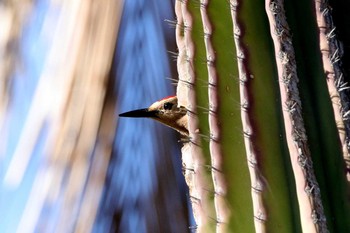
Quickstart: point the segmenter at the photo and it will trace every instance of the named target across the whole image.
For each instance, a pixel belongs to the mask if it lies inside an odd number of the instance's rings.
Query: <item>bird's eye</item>
[[[163,104],[165,105],[163,106],[165,110],[171,110],[173,106],[173,103],[170,103],[168,102]]]

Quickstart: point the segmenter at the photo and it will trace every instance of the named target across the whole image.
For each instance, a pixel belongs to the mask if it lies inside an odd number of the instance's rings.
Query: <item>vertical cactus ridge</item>
[[[253,140],[254,128],[251,122],[250,110],[250,102],[248,81],[249,83],[252,77],[247,66],[247,54],[242,39],[242,31],[240,23],[238,21],[238,15],[237,13],[239,1],[231,1],[231,11],[236,50],[239,75],[240,85],[240,94],[241,116],[247,159],[251,182],[251,191],[254,215],[255,231],[260,233],[266,232],[266,228],[265,224],[267,216],[263,197],[264,181],[258,166],[258,160],[256,150]]]
[[[282,0],[274,0],[270,1],[266,1],[266,9],[270,24],[272,38],[274,43],[277,67],[280,84],[281,101],[284,109],[283,115],[286,132],[286,136],[292,165],[296,182],[297,195],[299,203],[300,215],[303,232],[328,232],[327,226],[318,184],[315,177],[303,118],[302,115],[301,102],[299,94],[298,85],[299,80],[297,74],[297,68],[290,30],[287,22]]]
[[[254,212],[254,218],[256,226],[256,232],[264,231],[269,232],[296,232],[300,230],[299,225],[296,198],[290,194],[295,192],[295,188],[292,182],[289,166],[290,166],[289,155],[285,148],[283,138],[280,133],[283,129],[279,101],[275,101],[279,95],[276,69],[273,62],[275,58],[269,32],[269,27],[263,2],[257,1],[231,1],[232,13],[234,24],[234,32],[237,48],[237,63],[241,71],[240,75],[241,99],[242,122],[246,121],[248,131],[245,130],[248,164],[251,168],[252,192],[252,197],[258,199]],[[289,211],[281,211],[283,209]]]
[[[320,45],[319,30],[315,13],[315,8],[314,1],[307,1],[305,5],[298,2],[285,1],[286,12],[290,27],[293,33],[293,45],[295,49],[295,57],[298,65],[299,87],[304,113],[303,115],[306,129],[308,134],[308,141],[315,174],[318,182],[328,229],[331,232],[348,232],[350,228],[348,219],[350,218],[349,199],[348,185],[346,181],[344,162],[342,155],[342,149],[339,140],[339,135],[335,121],[334,111],[327,87],[327,81],[322,61],[322,54],[320,50]],[[316,215],[315,222],[321,217]]]
[[[350,87],[345,81],[343,76],[344,76],[340,63],[343,52],[341,42],[337,40],[335,24],[334,25],[331,13],[331,8],[325,0],[314,1],[314,5],[316,14],[317,25],[319,33],[319,43],[322,56],[323,68],[325,73],[329,94],[332,101],[332,105],[342,150],[343,157],[346,165],[347,177],[348,182],[350,182],[350,156],[349,152],[350,124],[350,109],[349,96],[345,93]]]
[[[190,196],[196,224],[192,229],[196,229],[196,232],[211,232],[215,231],[217,223],[217,218],[215,210],[213,198],[214,194],[212,180],[211,181],[210,162],[206,158],[203,153],[201,140],[199,132],[201,128],[198,123],[197,98],[199,92],[195,89],[198,85],[198,79],[194,63],[195,51],[197,45],[193,43],[192,35],[193,25],[193,18],[189,10],[187,1],[176,1],[175,5],[177,20],[176,32],[177,42],[179,50],[178,61],[179,79],[177,91],[177,95],[179,99],[179,104],[185,106],[188,111],[189,142],[184,145],[182,149],[182,156],[184,173],[186,181],[189,187]]]
[[[338,215],[338,219],[334,225],[334,229],[337,231],[345,231],[350,228],[348,221],[346,219],[350,218],[349,213],[350,208],[348,199],[349,195],[350,169],[349,139],[350,133],[350,123],[348,115],[350,114],[350,105],[348,91],[350,87],[344,80],[344,74],[341,65],[343,51],[341,42],[337,40],[336,30],[331,12],[331,8],[326,0],[319,1],[313,1],[315,10],[317,26],[319,34],[319,44],[321,53],[323,68],[325,75],[327,86],[333,109],[334,117],[338,132],[341,149],[345,166],[346,176],[346,182],[340,182],[337,186],[337,192],[346,194],[342,197],[337,197],[340,208],[337,207],[330,211],[332,216]]]
[[[222,168],[223,156],[220,139],[221,139],[221,134],[219,118],[218,114],[219,106],[218,79],[215,65],[216,57],[211,38],[213,31],[207,10],[209,2],[209,0],[201,0],[200,5],[200,11],[203,28],[205,49],[206,53],[206,61],[208,73],[208,93],[209,111],[208,118],[210,134],[209,149],[211,157],[211,169],[214,188],[214,200],[217,218],[217,232],[226,232],[229,215],[229,211],[227,205],[226,196],[227,190],[226,183]]]
[[[215,62],[213,65],[217,72],[217,86],[219,106],[217,117],[220,124],[220,143],[223,156],[223,163],[222,170],[227,182],[227,193],[226,198],[229,204],[230,210],[229,223],[226,232],[254,232],[254,220],[251,196],[246,194],[251,190],[249,171],[246,160],[246,156],[244,144],[244,137],[240,115],[240,100],[237,61],[233,36],[232,23],[230,11],[230,4],[226,1],[210,1],[207,7],[207,13],[210,20],[212,31],[210,38],[215,54]],[[210,82],[211,77],[208,77]]]
[[[223,162],[222,171],[224,172],[227,184],[227,192],[226,199],[231,212],[227,228],[229,232],[254,232],[254,224],[253,207],[251,197],[251,188],[244,143],[244,139],[240,114],[240,99],[237,60],[235,51],[235,47],[233,38],[232,21],[229,2],[225,1],[210,1],[207,10],[213,31],[211,36],[211,40],[215,53],[215,61],[214,66],[217,71],[217,90],[219,94],[219,107],[217,116],[220,123],[220,141],[223,157]],[[221,20],[213,20],[219,18]]]

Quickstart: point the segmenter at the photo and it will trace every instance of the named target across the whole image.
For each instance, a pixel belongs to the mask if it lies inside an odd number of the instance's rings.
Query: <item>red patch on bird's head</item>
[[[175,97],[175,95],[171,96],[168,96],[158,101],[160,101],[164,100]]]

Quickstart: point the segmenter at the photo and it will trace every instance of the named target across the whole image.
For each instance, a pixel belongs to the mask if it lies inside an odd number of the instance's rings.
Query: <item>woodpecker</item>
[[[178,100],[176,96],[169,96],[153,103],[150,107],[142,109],[135,110],[119,114],[120,117],[132,117],[137,118],[141,117],[150,118],[158,121],[178,131],[182,135],[188,137],[189,133],[188,134],[187,115],[187,109],[182,106],[178,106]]]

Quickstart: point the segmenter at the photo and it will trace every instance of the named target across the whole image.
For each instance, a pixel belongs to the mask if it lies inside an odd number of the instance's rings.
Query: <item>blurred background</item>
[[[145,107],[163,97],[175,94],[175,87],[170,79],[177,79],[176,64],[170,52],[176,52],[174,25],[174,0],[64,0],[0,0],[0,180],[0,233],[25,232],[138,232],[190,232],[194,225],[182,170],[179,138],[176,132],[148,119],[117,118],[119,113]]]

